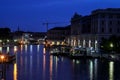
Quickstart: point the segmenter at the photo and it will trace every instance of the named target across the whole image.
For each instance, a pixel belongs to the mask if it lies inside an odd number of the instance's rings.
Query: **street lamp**
[[[3,62],[5,57],[6,56],[2,55],[0,57],[2,61],[3,64]]]
[[[110,47],[113,48],[113,43],[110,43]]]
[[[0,58],[2,61],[2,76],[1,80],[5,80],[4,77],[4,68],[3,64],[5,57],[4,55],[1,55]]]

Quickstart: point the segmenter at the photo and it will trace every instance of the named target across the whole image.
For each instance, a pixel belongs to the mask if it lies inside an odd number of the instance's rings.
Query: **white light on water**
[[[90,68],[89,66],[90,74],[90,80],[93,80],[93,63],[94,62],[90,61]]]
[[[10,52],[10,49],[11,48],[7,47],[7,53]]]
[[[37,45],[37,50],[39,53],[40,47],[40,45]]]
[[[27,52],[27,50],[28,46],[26,44],[25,46],[25,52]]]
[[[14,71],[13,69],[14,80],[17,80],[17,65],[18,64],[14,63]]]
[[[109,80],[114,80],[114,62],[111,61],[109,64]]]
[[[32,54],[33,49],[33,45],[30,45],[30,51]]]

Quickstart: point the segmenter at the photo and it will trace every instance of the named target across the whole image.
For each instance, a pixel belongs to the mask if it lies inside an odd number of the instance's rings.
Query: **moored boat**
[[[55,55],[68,56],[70,52],[70,47],[68,46],[63,46],[59,45],[61,46],[53,46],[50,50],[50,54]]]
[[[16,59],[16,55],[12,55],[3,53],[0,53],[0,63],[9,63],[15,60]]]

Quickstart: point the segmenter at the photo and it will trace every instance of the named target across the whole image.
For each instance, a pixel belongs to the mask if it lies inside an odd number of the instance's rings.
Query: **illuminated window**
[[[83,46],[85,49],[85,40],[83,40]]]
[[[52,45],[56,44],[54,43],[56,42],[52,42]]]
[[[57,42],[57,45],[60,45],[60,42]]]
[[[91,40],[89,40],[89,47],[91,47]]]

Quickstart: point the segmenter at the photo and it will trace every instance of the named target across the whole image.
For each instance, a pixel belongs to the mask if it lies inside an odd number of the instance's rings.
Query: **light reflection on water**
[[[18,64],[14,63],[13,76],[14,74],[14,80],[17,80],[17,65]]]
[[[23,45],[20,45],[20,49],[22,53],[23,50]]]
[[[93,80],[93,73],[94,75],[93,70],[93,63],[94,62],[90,61],[90,69],[89,67],[90,73],[90,80]]]
[[[27,54],[28,45],[25,45],[25,51]]]
[[[40,49],[40,45],[37,45],[37,52],[41,51],[40,50],[39,47]]]
[[[30,45],[30,53],[32,53],[33,49],[33,45]]]
[[[45,76],[46,72],[45,74],[46,70],[46,55],[43,55],[43,80],[45,80]]]
[[[94,76],[95,74],[94,78],[97,79],[98,67],[98,60],[96,58],[94,61],[94,69],[93,67],[94,71]]]
[[[11,48],[7,47],[7,53],[10,52],[10,49]]]
[[[114,62],[110,61],[112,62],[109,62],[109,80],[114,80]]]
[[[12,65],[9,65],[10,67],[7,72],[7,75],[9,76],[6,76],[8,80],[9,80],[9,77],[12,80],[113,80],[117,79],[120,80],[120,78],[115,76],[114,74],[120,74],[120,72],[115,72],[115,70],[118,71],[116,70],[120,71],[119,66],[120,66],[119,64],[115,62],[103,61],[96,59],[82,59],[78,60],[74,59],[70,59],[66,57],[56,56],[50,56],[48,51],[41,45],[22,45],[18,47],[17,47],[9,48],[9,51],[17,54],[16,56],[17,58],[16,63],[14,63],[12,67]],[[11,71],[13,71],[13,76],[11,76]],[[17,51],[13,51],[14,49],[15,48],[17,49]],[[114,68],[116,64],[117,67],[118,65],[118,68]],[[8,50],[8,48],[5,49]]]
[[[14,46],[14,53],[16,53],[18,49],[18,47],[16,46]]]
[[[52,80],[53,72],[53,56],[50,56],[50,80]]]

